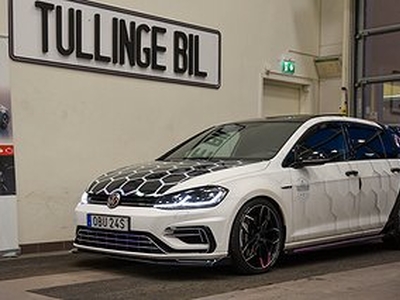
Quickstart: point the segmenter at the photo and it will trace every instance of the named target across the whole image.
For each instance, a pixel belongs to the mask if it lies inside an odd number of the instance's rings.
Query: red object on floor
[[[12,145],[0,145],[0,156],[10,156],[14,155],[14,146]]]

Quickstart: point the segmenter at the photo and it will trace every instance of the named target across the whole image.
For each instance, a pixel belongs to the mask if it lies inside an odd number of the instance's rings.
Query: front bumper
[[[79,250],[99,252],[106,254],[143,260],[186,262],[206,262],[220,260],[228,255],[228,244],[230,228],[230,221],[224,217],[219,208],[201,209],[180,211],[135,207],[118,207],[114,210],[102,205],[84,204],[76,207],[76,235],[74,246]],[[87,214],[97,214],[115,216],[127,216],[130,220],[130,231],[126,232],[91,228],[87,224]]]

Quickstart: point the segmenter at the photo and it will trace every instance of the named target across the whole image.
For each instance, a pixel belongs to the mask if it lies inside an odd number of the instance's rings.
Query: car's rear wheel
[[[383,240],[385,244],[391,248],[398,249],[400,250],[400,205],[398,205],[397,208],[397,212],[393,215],[392,224],[392,225],[388,233],[384,236]]]
[[[275,264],[278,259],[283,247],[284,235],[284,227],[280,214],[273,204],[269,200],[261,198],[257,198],[248,202],[241,208],[236,217],[233,224],[230,241],[230,254],[234,266],[240,273],[249,274],[254,274],[266,272]]]

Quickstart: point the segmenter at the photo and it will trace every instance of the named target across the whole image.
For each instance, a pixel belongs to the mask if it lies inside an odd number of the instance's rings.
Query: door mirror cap
[[[310,158],[304,159],[300,157],[293,163],[292,167],[296,169],[299,169],[304,167],[321,165],[325,164],[331,161],[329,158]]]

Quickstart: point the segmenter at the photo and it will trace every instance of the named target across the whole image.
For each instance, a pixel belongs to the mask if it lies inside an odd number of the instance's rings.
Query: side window
[[[386,139],[384,141],[386,151],[388,155],[388,158],[400,158],[400,126],[388,126],[386,132],[386,136],[385,134]],[[390,152],[388,149],[389,145],[390,146],[392,150]]]
[[[358,160],[379,159],[386,158],[387,156],[385,148],[383,141],[384,135],[384,131],[378,128],[371,126],[356,124],[350,124],[348,128],[349,139],[351,147],[351,160]]]
[[[315,159],[327,159],[333,162],[343,161],[347,159],[348,149],[343,129],[341,124],[333,123],[322,123],[324,124],[319,124],[311,128],[296,144],[285,160],[282,166],[290,166],[294,161],[296,156],[306,160]]]

